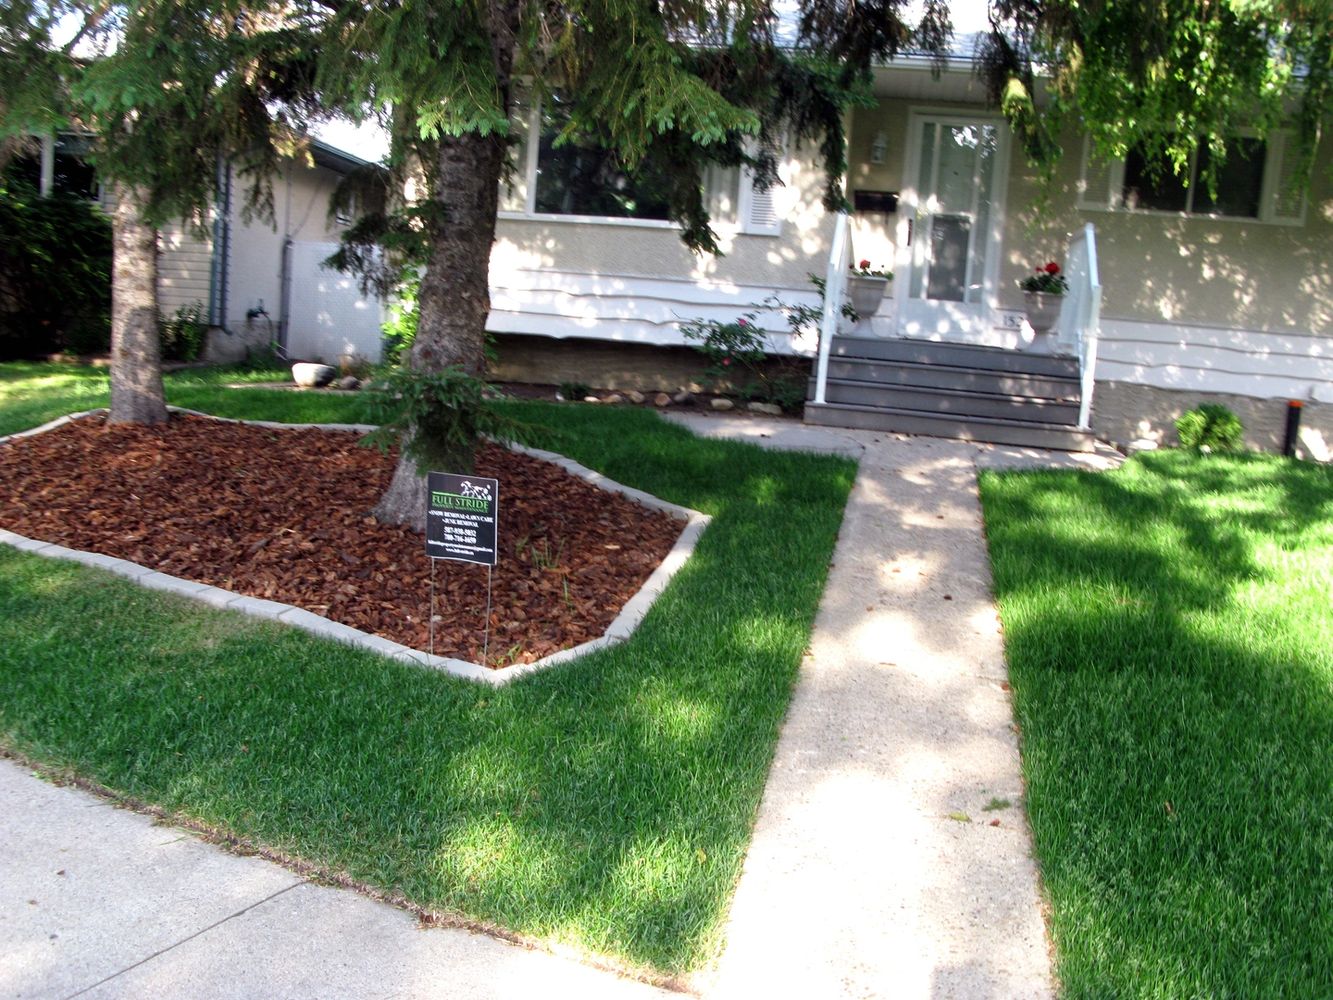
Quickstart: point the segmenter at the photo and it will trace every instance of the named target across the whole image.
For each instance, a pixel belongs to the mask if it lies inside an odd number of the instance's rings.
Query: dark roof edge
[[[312,137],[309,141],[311,157],[316,165],[345,174],[351,173],[359,169],[372,165],[372,162],[336,148],[318,139]]]

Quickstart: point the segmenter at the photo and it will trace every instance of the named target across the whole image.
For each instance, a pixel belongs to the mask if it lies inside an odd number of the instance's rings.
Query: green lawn
[[[34,362],[0,362],[0,437],[36,426],[69,413],[107,406],[109,399],[107,370],[77,365],[62,365]],[[280,380],[289,376],[284,370],[243,371],[232,368],[188,369],[165,375],[164,382],[169,403],[190,408],[213,404],[225,409],[231,404],[228,393],[218,391],[224,384]],[[257,407],[292,422],[342,420],[349,411],[347,399],[326,394],[260,391],[245,393],[240,408]],[[279,394],[278,402],[267,400]]]
[[[981,492],[1022,741],[1029,811],[1050,908],[1059,974],[1067,998],[1333,997],[1333,469],[1257,455],[1226,457],[1169,452],[1138,457],[1114,474],[1048,473],[986,474]]]
[[[532,427],[531,438],[623,482],[715,516],[692,560],[673,580],[630,643],[495,691],[331,644],[298,632],[149,592],[99,572],[0,549],[0,745],[291,854],[329,866],[418,902],[669,974],[699,967],[713,956],[822,585],[855,467],[848,461],[697,439],[644,410],[514,403],[507,410]],[[172,379],[172,401],[229,415],[291,419],[356,419],[354,397],[220,389],[206,377]],[[0,378],[31,424],[54,415],[23,394],[14,366],[0,366]],[[72,377],[41,391],[95,406],[96,379]]]

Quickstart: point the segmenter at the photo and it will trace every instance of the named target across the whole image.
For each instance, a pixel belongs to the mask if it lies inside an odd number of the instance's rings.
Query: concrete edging
[[[618,493],[646,507],[666,513],[686,523],[671,550],[600,637],[531,662],[494,671],[474,662],[432,655],[337,622],[295,606],[239,594],[217,587],[165,574],[127,560],[31,539],[0,528],[0,542],[25,552],[101,568],[147,588],[180,595],[219,608],[279,622],[319,636],[453,676],[498,687],[624,641],[632,635],[674,575],[684,566],[711,520],[709,516],[608,479],[601,474],[553,452],[512,445],[514,451],[549,462],[607,492]],[[168,411],[217,421],[284,430],[312,429],[366,433],[376,429],[374,425],[344,424],[290,424],[219,417],[170,405]],[[49,431],[79,418],[106,412],[104,407],[63,416],[39,427],[0,438],[0,443]]]

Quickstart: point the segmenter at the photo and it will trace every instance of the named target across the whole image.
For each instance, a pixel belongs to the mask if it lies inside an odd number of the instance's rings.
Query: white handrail
[[[836,334],[846,286],[848,255],[850,245],[847,213],[838,213],[825,279],[823,310],[821,320],[814,403],[824,405],[829,359],[833,339]]]
[[[1071,286],[1062,303],[1059,325],[1061,345],[1073,348],[1079,360],[1080,374],[1080,398],[1079,429],[1089,430],[1095,381],[1102,295],[1094,226],[1088,222],[1080,234],[1071,241],[1065,264],[1065,274]]]

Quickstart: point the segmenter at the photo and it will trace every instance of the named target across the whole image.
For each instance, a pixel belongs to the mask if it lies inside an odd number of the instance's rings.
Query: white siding
[[[491,332],[547,335],[556,338],[586,338],[663,346],[686,345],[680,325],[695,318],[731,321],[760,307],[764,299],[775,294],[788,304],[817,304],[818,299],[811,287],[790,288],[697,279],[665,278],[508,266],[502,261],[493,261],[491,276],[491,311],[487,326]],[[811,353],[815,345],[805,339],[794,341],[780,315],[760,311],[756,319],[767,335],[771,351],[786,353]]]
[[[1103,320],[1097,378],[1157,387],[1267,398],[1282,398],[1333,402],[1333,339],[1313,334],[1270,333],[1173,323],[1152,323],[1123,320]]]
[[[198,303],[206,317],[210,297],[212,240],[194,234],[184,222],[174,222],[160,231],[158,273],[159,310],[164,317],[169,317],[179,309]]]

